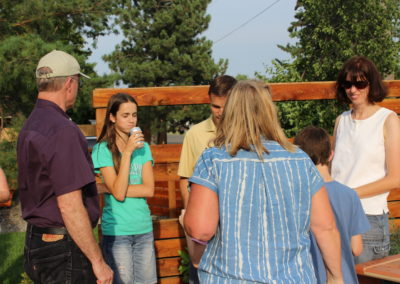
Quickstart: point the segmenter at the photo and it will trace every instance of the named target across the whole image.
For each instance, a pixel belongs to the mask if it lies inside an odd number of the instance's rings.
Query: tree
[[[354,55],[363,55],[374,61],[381,73],[386,75],[394,73],[397,69],[399,62],[399,52],[400,44],[399,40],[400,0],[359,0],[353,1],[331,0],[318,1],[314,0],[298,0],[296,7],[297,12],[295,16],[297,20],[290,25],[289,30],[291,37],[298,38],[298,42],[293,45],[289,44],[285,47],[281,46],[283,50],[289,52],[294,59],[294,66],[301,75],[302,81],[320,81],[335,80],[338,71],[345,60]]]
[[[216,65],[211,56],[212,42],[199,35],[207,29],[211,17],[206,14],[206,9],[211,0],[144,0],[142,1],[120,1],[116,22],[120,26],[125,38],[121,44],[117,46],[114,52],[104,57],[112,70],[118,72],[123,83],[131,87],[162,86],[207,84],[216,74],[222,74],[227,68],[227,60],[221,60]],[[170,108],[162,107],[142,108],[139,112],[140,124],[148,137],[150,130],[158,132],[157,143],[166,143],[166,130],[187,127],[188,122],[204,119],[205,114],[204,107],[176,107],[172,112]]]
[[[63,50],[75,56],[79,61],[84,72],[95,78],[98,77],[93,70],[94,64],[87,64],[86,62],[91,50],[84,47],[86,38],[95,39],[110,29],[109,18],[113,8],[113,1],[109,0],[98,1],[82,0],[1,0],[0,5],[0,66],[2,66],[2,75],[0,79],[0,106],[4,113],[13,115],[18,112],[28,115],[35,103],[37,94],[34,75],[37,62],[45,54],[53,49]],[[94,115],[92,110],[88,113],[88,105],[91,95],[91,90],[87,87],[81,91],[77,101],[78,109],[72,112],[73,118],[77,118],[79,123]],[[86,85],[93,87],[93,83],[99,83],[98,87],[111,85],[111,78],[105,78],[87,81]]]
[[[353,1],[331,0],[297,0],[295,20],[289,28],[290,36],[298,39],[297,43],[279,47],[291,55],[293,61],[283,61],[275,60],[267,69],[267,75],[257,74],[259,78],[263,78],[271,82],[316,81],[334,81],[344,61],[354,55],[363,55],[374,61],[382,74],[387,75],[396,73],[399,62],[399,25],[400,13],[399,0],[357,0]],[[316,102],[297,102],[279,103],[281,120],[282,125],[289,136],[296,134],[303,127],[310,124],[318,125],[332,131],[335,117],[347,106],[342,106],[333,101],[321,102]]]

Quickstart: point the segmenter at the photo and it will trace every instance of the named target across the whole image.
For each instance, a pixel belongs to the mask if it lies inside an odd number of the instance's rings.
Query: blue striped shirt
[[[308,284],[316,282],[310,252],[310,241],[309,237],[311,201],[312,197],[323,185],[323,181],[318,171],[308,156],[299,149],[293,153],[287,151],[277,143],[273,141],[263,141],[264,145],[270,153],[263,156],[264,160],[260,160],[255,152],[240,150],[235,157],[230,156],[224,148],[210,148],[204,151],[196,165],[194,173],[189,181],[206,187],[217,193],[219,201],[219,225],[215,235],[208,245],[201,260],[199,267],[199,274],[201,283],[249,283],[257,282],[266,283],[304,283]]]

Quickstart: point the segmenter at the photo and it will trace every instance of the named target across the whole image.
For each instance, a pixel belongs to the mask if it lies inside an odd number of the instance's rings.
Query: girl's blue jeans
[[[143,283],[148,284],[153,283],[157,283],[156,264],[155,260],[154,241],[153,232],[143,234],[120,236],[103,236],[102,244],[102,248],[105,259],[114,272],[114,284],[124,284]]]

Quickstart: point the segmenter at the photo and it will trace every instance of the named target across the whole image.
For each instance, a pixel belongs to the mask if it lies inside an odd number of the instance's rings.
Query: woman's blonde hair
[[[264,82],[252,80],[239,81],[233,88],[228,96],[214,142],[215,147],[220,147],[225,146],[230,155],[235,156],[240,149],[251,151],[255,151],[261,160],[264,152],[269,153],[262,143],[262,139],[272,140],[277,142],[288,151],[295,152],[295,146],[289,142],[282,129],[279,122],[275,105],[272,100],[268,86]]]

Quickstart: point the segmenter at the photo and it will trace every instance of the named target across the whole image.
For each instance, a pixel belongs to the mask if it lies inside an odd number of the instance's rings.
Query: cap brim
[[[84,77],[88,79],[92,79],[90,77],[85,74],[84,74],[81,72],[79,72],[79,75]]]

